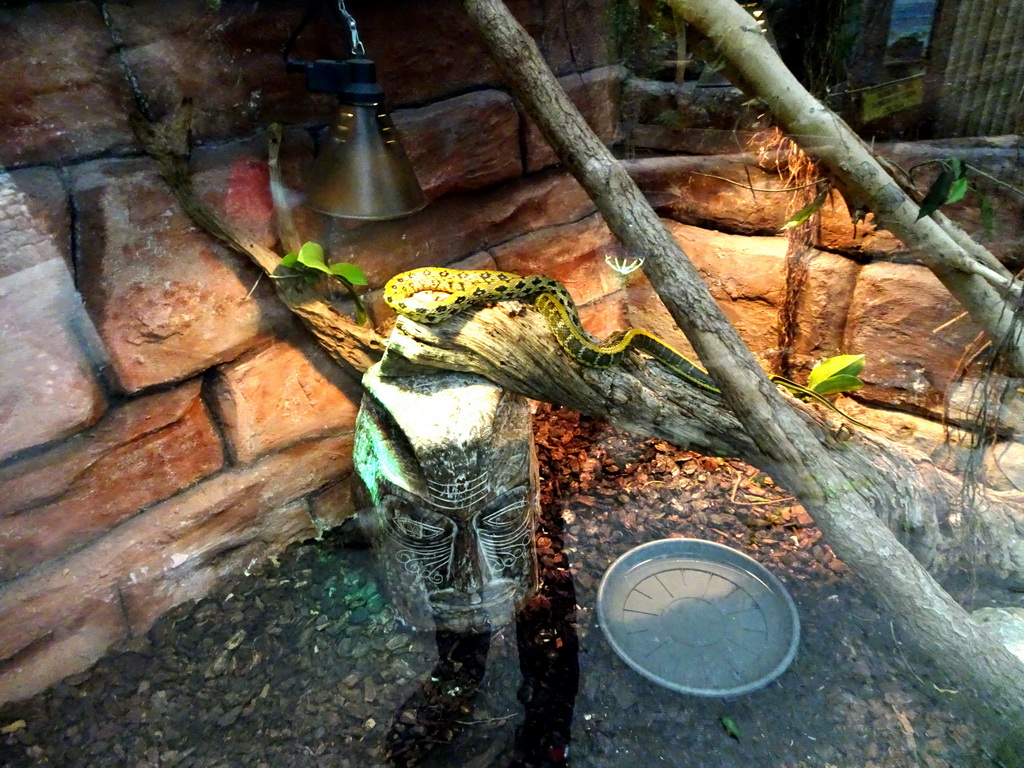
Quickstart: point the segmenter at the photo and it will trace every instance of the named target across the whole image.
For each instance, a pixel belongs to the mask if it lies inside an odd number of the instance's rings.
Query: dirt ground
[[[656,441],[640,440],[570,412],[542,407],[535,425],[542,468],[544,516],[538,537],[544,592],[519,621],[486,637],[440,637],[405,630],[396,622],[376,584],[372,557],[343,531],[293,547],[268,567],[167,615],[143,638],[41,696],[0,709],[0,766],[171,768],[364,768],[389,765],[458,766],[569,765],[581,768],[700,766],[723,768],[918,768],[995,766],[956,690],[902,641],[894,619],[879,609],[847,566],[835,558],[806,513],[768,478],[740,462],[702,457]],[[597,624],[595,607],[600,577],[617,556],[644,542],[674,536],[701,538],[727,544],[758,559],[784,582],[798,606],[802,630],[798,655],[788,670],[768,687],[734,699],[700,698],[665,690],[636,673],[616,656]]]

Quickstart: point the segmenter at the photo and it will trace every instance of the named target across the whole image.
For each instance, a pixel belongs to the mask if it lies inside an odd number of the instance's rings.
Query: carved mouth
[[[478,592],[468,593],[456,592],[448,590],[441,594],[430,596],[431,608],[438,614],[490,613],[496,609],[513,605],[516,591],[515,585],[489,586]]]

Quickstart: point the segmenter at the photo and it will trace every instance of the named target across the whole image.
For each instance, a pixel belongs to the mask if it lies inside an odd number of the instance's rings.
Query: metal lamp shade
[[[427,200],[417,180],[411,164],[400,143],[392,121],[382,104],[370,105],[352,105],[342,103],[339,108],[309,175],[306,188],[306,205],[325,214],[338,217],[367,220],[384,220],[408,215],[425,207]]]

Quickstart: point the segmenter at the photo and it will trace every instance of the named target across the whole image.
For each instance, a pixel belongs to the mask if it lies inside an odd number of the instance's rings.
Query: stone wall
[[[791,352],[795,378],[800,381],[817,361],[838,354],[866,354],[865,388],[839,405],[891,437],[912,444],[951,471],[962,467],[967,454],[958,448],[957,424],[970,423],[977,402],[985,354],[975,356],[983,365],[963,366],[980,348],[980,331],[940,282],[889,232],[875,228],[871,217],[855,226],[841,197],[834,192],[821,210],[820,224],[813,232],[806,284],[797,305],[797,331]],[[777,234],[795,207],[786,180],[753,166],[754,153],[727,155],[646,158],[627,162],[632,174],[700,270],[731,321],[767,367],[777,353],[779,312],[784,302],[787,240]],[[1021,139],[1014,137],[881,146],[875,148],[905,168],[936,159],[961,157],[1000,180],[1020,186],[1024,177],[1018,161]],[[950,215],[1010,267],[1019,270],[1024,256],[1023,202],[1017,194],[992,182],[979,184],[995,209],[995,228],[988,233],[981,224],[976,197],[951,207]],[[617,311],[634,324],[650,328],[689,350],[644,280],[633,275]],[[995,447],[985,462],[983,481],[996,489],[1024,489],[1024,449],[1015,437]],[[998,420],[1003,431],[1016,437],[1024,426],[1024,406],[1011,385]],[[658,146],[691,140],[693,134],[650,123],[638,135],[656,135]],[[935,164],[917,170],[925,186],[935,177]]]
[[[283,162],[286,181],[298,190],[317,132],[333,110],[329,100],[305,94],[301,77],[286,74],[279,53],[303,4],[66,0],[0,8],[0,60],[7,75],[0,88],[0,413],[0,701],[24,696],[85,667],[116,643],[142,635],[171,605],[203,595],[217,580],[255,566],[296,540],[315,536],[350,515],[351,438],[360,391],[356,376],[332,364],[279,302],[256,269],[206,236],[183,213],[132,135],[128,117],[137,97],[150,117],[164,118],[184,96],[196,102],[194,176],[202,199],[262,243],[274,247],[264,128],[274,120],[286,125]],[[580,304],[587,327],[600,336],[631,324],[648,328],[689,350],[641,271],[623,277],[604,262],[620,253],[591,201],[565,172],[497,75],[456,0],[350,2],[369,54],[376,60],[399,129],[431,204],[407,219],[346,227],[295,207],[301,234],[326,244],[333,258],[358,263],[369,277],[368,305],[377,324],[389,321],[379,291],[390,275],[417,266],[447,264],[549,274],[565,282]],[[629,81],[605,51],[603,0],[512,0],[509,5],[535,37],[563,85],[603,139],[630,147],[730,155],[632,158],[629,168],[756,354],[771,357],[784,290],[786,239],[777,235],[793,204],[783,179],[751,168],[746,142],[763,127],[732,92],[703,93]],[[794,359],[800,373],[830,354],[864,351],[870,360],[861,401],[887,407],[882,423],[938,456],[944,396],[963,350],[976,334],[947,293],[888,233],[853,225],[838,197],[826,207],[802,300]],[[301,39],[300,56],[343,55],[321,24]],[[1020,230],[1001,229],[993,245],[1010,262],[1021,257]],[[892,147],[901,159],[962,151],[957,147]],[[992,166],[1012,161],[1013,145],[977,148]],[[1002,220],[1021,213],[993,190]],[[624,84],[628,86],[624,121],[618,111]],[[675,109],[686,121],[664,120]]]
[[[68,2],[26,3],[0,9],[0,127],[0,621],[0,701],[23,697],[91,664],[113,644],[144,634],[158,616],[178,602],[199,597],[217,580],[254,566],[296,540],[315,536],[350,515],[351,436],[360,395],[357,376],[334,365],[286,311],[256,269],[201,232],[180,209],[133,135],[128,115],[139,106],[152,119],[164,118],[186,97],[195,102],[195,182],[203,199],[266,246],[274,246],[264,130],[271,121],[286,125],[285,175],[298,189],[316,132],[333,112],[330,98],[306,94],[301,76],[286,74],[280,52],[306,4],[281,2]],[[300,209],[295,212],[304,235],[330,243],[333,254],[363,265],[375,289],[401,268],[462,260],[530,232],[584,218],[594,210],[510,96],[456,0],[424,3],[349,1],[368,52],[376,61],[397,125],[432,204],[415,218],[345,230]],[[574,99],[609,143],[616,139],[621,70],[609,66],[602,29],[603,0],[514,0],[509,6],[533,34]],[[345,56],[327,24],[313,24],[300,39],[297,56]]]

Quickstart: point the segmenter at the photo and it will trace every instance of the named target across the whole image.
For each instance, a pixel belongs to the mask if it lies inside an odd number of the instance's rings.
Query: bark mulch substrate
[[[899,641],[890,616],[883,614],[825,543],[804,511],[768,478],[739,462],[701,457],[659,442],[640,440],[567,411],[543,406],[535,422],[543,475],[544,519],[538,538],[545,590],[517,622],[486,637],[446,638],[406,631],[393,618],[376,586],[370,552],[346,546],[341,534],[293,547],[267,568],[162,618],[148,635],[45,694],[0,710],[0,764],[6,766],[216,768],[364,768],[388,765],[456,766],[571,765],[577,768],[680,766],[770,768],[991,766],[953,687]],[[641,677],[617,658],[596,624],[595,603],[600,577],[615,558],[640,543],[672,536],[697,537],[728,544],[759,559],[784,581],[798,605],[803,629],[798,657],[788,671],[765,689],[731,700],[690,697],[665,690]]]

